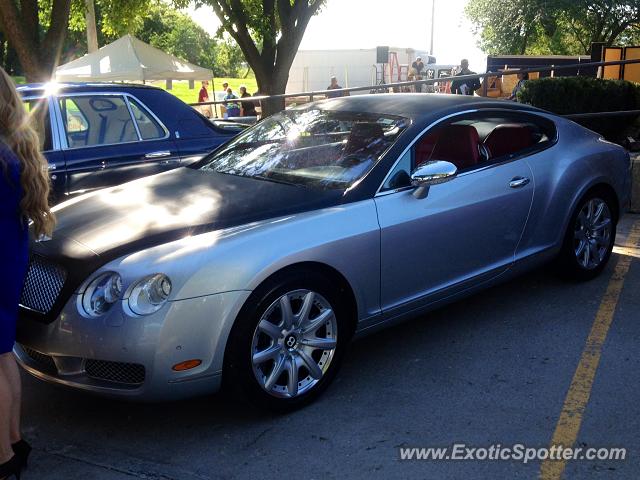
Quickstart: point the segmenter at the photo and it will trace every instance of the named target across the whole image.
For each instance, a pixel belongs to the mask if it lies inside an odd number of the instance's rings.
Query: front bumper
[[[152,315],[135,318],[126,315],[118,303],[104,317],[92,319],[81,316],[76,306],[77,294],[72,296],[57,319],[50,324],[44,324],[22,317],[18,323],[17,342],[13,350],[19,362],[27,371],[40,379],[107,396],[149,401],[171,400],[215,392],[220,387],[225,347],[230,330],[240,309],[251,293],[247,291],[236,291],[171,302]],[[196,358],[203,363],[192,369],[178,372],[171,369],[175,364]]]

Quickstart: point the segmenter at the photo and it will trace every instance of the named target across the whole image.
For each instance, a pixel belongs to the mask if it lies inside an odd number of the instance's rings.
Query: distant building
[[[339,84],[344,88],[362,86],[369,86],[379,84],[381,80],[381,67],[377,63],[376,48],[366,49],[303,50],[298,51],[291,67],[286,93],[292,93],[325,90],[332,76],[336,76]],[[419,51],[409,48],[389,47],[389,61],[385,69],[385,83],[397,82],[399,77],[405,82],[408,78],[408,70],[417,57],[421,56],[427,67],[431,63],[435,63],[436,58],[423,51]],[[353,93],[368,93],[367,91]]]

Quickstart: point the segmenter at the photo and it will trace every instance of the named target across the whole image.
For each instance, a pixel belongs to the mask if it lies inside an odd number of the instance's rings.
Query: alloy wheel
[[[279,398],[294,398],[310,390],[322,379],[328,369],[336,351],[338,330],[335,313],[329,302],[319,293],[304,288],[283,294],[269,306],[259,320],[253,336],[251,351],[251,359],[254,375],[260,386],[269,394]]]
[[[602,264],[606,257],[610,246],[613,224],[611,212],[605,201],[599,198],[592,198],[586,202],[580,211],[577,217],[574,232],[574,249],[576,260],[581,267],[588,270],[593,270]]]

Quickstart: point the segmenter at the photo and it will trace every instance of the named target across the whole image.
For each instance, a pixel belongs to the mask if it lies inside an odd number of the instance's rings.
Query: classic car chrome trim
[[[49,150],[45,150],[41,153],[45,153],[49,151],[57,151],[61,149],[61,145],[58,126],[53,117],[52,116],[52,102],[50,96],[34,95],[36,96],[23,96],[22,99],[23,102],[36,100],[37,101],[43,101],[46,97],[48,110],[47,114],[49,119],[51,134],[52,148]]]
[[[390,169],[377,190],[374,198],[381,195],[414,188],[415,187],[404,187],[399,189],[384,191],[381,190],[400,161],[404,156],[423,135],[427,131],[436,125],[450,118],[460,115],[477,112],[477,108],[472,110],[466,110],[462,112],[456,112],[440,118],[427,126],[418,134],[414,138],[409,144],[401,153]]]
[[[134,114],[129,100],[130,99],[125,96],[124,100],[130,115],[132,119],[132,122],[136,131],[139,141],[142,141],[142,136]],[[166,131],[165,134],[166,136]]]
[[[75,150],[85,148],[99,147],[130,144],[140,142],[160,141],[170,138],[170,132],[164,124],[151,109],[150,109],[138,98],[134,95],[127,92],[102,91],[100,92],[73,92],[56,94],[54,102],[59,116],[58,121],[60,122],[61,132],[65,132],[60,136],[63,140],[61,150]],[[93,145],[74,147],[69,147],[59,106],[58,99],[69,97],[85,97],[87,96],[116,96],[123,97],[133,121],[138,135],[138,140],[132,141]],[[142,139],[135,118],[132,113],[129,102],[130,97],[139,104],[161,127],[165,133],[164,137],[149,139]]]

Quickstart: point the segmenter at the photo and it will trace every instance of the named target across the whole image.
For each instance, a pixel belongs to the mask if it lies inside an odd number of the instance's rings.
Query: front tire
[[[322,275],[312,272],[293,271],[279,278],[269,281],[254,292],[243,308],[230,335],[225,361],[224,380],[229,387],[255,405],[278,411],[290,411],[309,403],[319,396],[334,378],[349,340],[348,311],[340,300],[340,290]]]
[[[561,252],[558,259],[561,273],[576,281],[586,281],[594,278],[602,272],[610,258],[615,240],[617,219],[615,217],[614,202],[609,193],[602,190],[595,190],[590,192],[580,201],[569,223]]]

